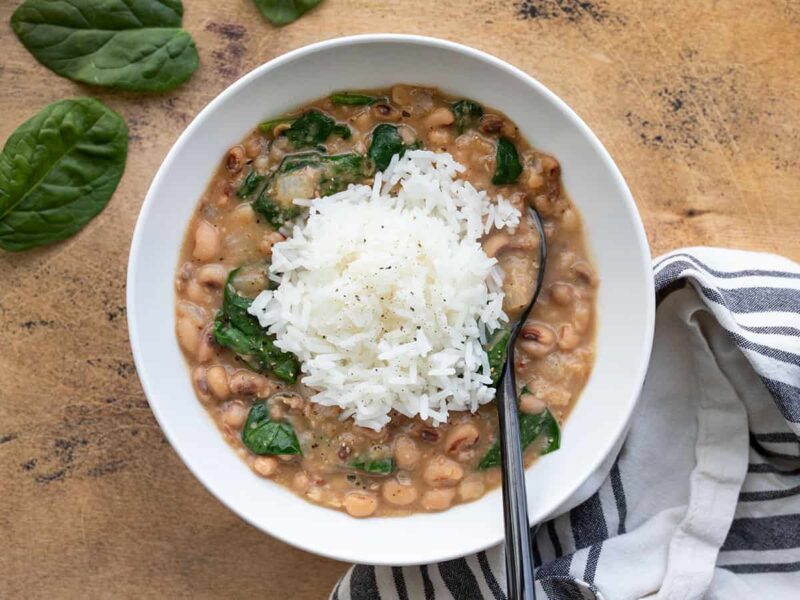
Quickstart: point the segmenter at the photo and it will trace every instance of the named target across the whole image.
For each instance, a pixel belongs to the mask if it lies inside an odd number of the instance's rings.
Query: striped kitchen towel
[[[628,435],[619,451],[571,501],[565,512],[540,526],[532,550],[537,566],[537,597],[564,600],[583,599],[736,600],[740,599],[787,600],[800,598],[800,265],[773,255],[709,248],[689,248],[668,253],[653,263],[658,304],[654,349],[644,389]],[[493,548],[482,553],[434,565],[398,568],[357,565],[351,568],[332,592],[333,600],[505,599],[503,548]]]

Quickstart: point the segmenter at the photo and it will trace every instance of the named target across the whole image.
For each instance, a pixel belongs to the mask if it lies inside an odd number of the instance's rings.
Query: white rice
[[[377,173],[373,186],[353,185],[343,192],[325,198],[296,200],[297,205],[310,207],[307,221],[294,223],[289,239],[274,245],[269,277],[280,283],[276,291],[263,291],[249,309],[275,338],[277,346],[298,356],[302,363],[303,383],[317,391],[312,402],[343,408],[343,419],[352,416],[358,425],[379,430],[389,421],[391,409],[410,417],[418,415],[436,424],[447,421],[449,411],[474,410],[494,397],[482,342],[507,319],[502,309],[502,270],[481,249],[479,238],[493,228],[516,227],[521,214],[501,196],[491,201],[485,192],[456,177],[466,169],[448,154],[413,150],[402,157],[395,156],[384,173]]]

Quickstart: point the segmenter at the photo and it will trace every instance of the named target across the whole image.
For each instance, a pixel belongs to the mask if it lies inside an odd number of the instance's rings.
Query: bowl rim
[[[243,513],[232,503],[222,498],[199,468],[184,457],[173,430],[157,402],[150,401],[158,384],[150,378],[141,366],[145,365],[138,333],[138,318],[134,302],[135,283],[140,265],[138,258],[145,234],[143,224],[154,207],[157,190],[187,141],[201,124],[241,88],[275,68],[311,54],[342,46],[378,43],[401,43],[452,51],[483,62],[525,82],[543,96],[569,119],[595,151],[621,192],[620,197],[626,210],[632,217],[632,224],[648,284],[654,289],[651,254],[641,217],[623,175],[597,136],[569,105],[535,78],[519,68],[484,51],[448,40],[422,35],[387,33],[371,33],[338,37],[306,45],[275,57],[252,70],[228,86],[208,103],[192,120],[172,145],[151,182],[137,218],[130,247],[126,283],[126,300],[129,338],[138,376],[149,405],[163,433],[184,464],[205,489],[241,519],[280,541],[314,554],[337,560],[383,565],[410,565],[423,563],[390,561],[377,556],[366,556],[345,549],[341,552],[328,551],[272,531]],[[546,505],[541,522],[548,519],[579,491],[591,475],[599,470],[626,431],[643,386],[651,354],[655,323],[655,297],[653,293],[644,308],[647,327],[640,352],[643,359],[631,377],[637,391],[628,402],[625,418],[620,420],[612,435],[606,436],[606,446],[596,453],[586,479],[575,489]],[[463,543],[463,550],[438,557],[439,562],[479,552],[502,542],[502,534],[497,538],[475,544]]]

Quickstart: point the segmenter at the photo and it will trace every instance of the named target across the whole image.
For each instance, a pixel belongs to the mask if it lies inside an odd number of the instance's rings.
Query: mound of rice
[[[389,421],[391,409],[411,417],[417,415],[436,424],[447,421],[449,411],[473,410],[494,398],[486,355],[481,345],[490,333],[508,320],[502,309],[502,274],[494,259],[486,256],[479,243],[480,237],[492,228],[516,227],[521,214],[501,196],[493,201],[466,181],[455,178],[465,169],[448,154],[413,150],[402,157],[395,156],[385,172],[377,174],[373,185],[352,185],[345,191],[325,198],[294,201],[310,208],[307,220],[295,223],[288,240],[274,245],[270,275],[279,285],[276,290],[261,292],[249,310],[276,339],[277,346],[296,355],[302,361],[303,383],[317,391],[312,402],[343,408],[342,418],[353,417],[358,425],[379,430]]]

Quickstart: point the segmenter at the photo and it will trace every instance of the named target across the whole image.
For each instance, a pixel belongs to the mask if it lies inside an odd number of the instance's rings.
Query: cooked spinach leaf
[[[368,175],[366,162],[361,155],[353,153],[334,155],[326,155],[314,150],[286,156],[252,206],[258,212],[276,229],[299,214],[299,207],[293,204],[294,198],[312,198],[318,193],[322,196],[330,195],[346,188],[349,184],[361,181]]]
[[[354,468],[371,474],[382,475],[388,475],[394,471],[394,462],[392,458],[376,459],[374,460],[358,458],[350,462],[350,466]]]
[[[181,28],[183,9],[181,0],[83,0],[27,0],[12,14],[11,25],[20,40],[39,62],[59,75],[88,84],[134,91],[157,92],[173,89],[187,80],[197,68],[199,60],[196,46],[190,34]]]
[[[372,138],[368,153],[368,157],[374,165],[376,171],[382,171],[387,168],[392,158],[396,154],[402,154],[407,149],[400,135],[396,126],[384,123],[377,126],[372,132]]]
[[[268,135],[272,133],[275,127],[282,124],[292,124],[296,119],[293,117],[282,118],[274,119],[263,122],[259,124],[259,128],[261,132]]]
[[[263,16],[276,26],[283,26],[293,22],[305,13],[320,4],[323,0],[255,0],[256,5]]]
[[[487,342],[485,349],[490,369],[490,374],[493,385],[497,385],[503,370],[504,365],[506,358],[508,342],[511,334],[509,330],[505,328],[501,328],[493,332],[492,336]]]
[[[77,98],[52,103],[20,126],[8,139],[0,157],[0,249],[19,251],[63,240],[75,234],[103,209],[113,194],[125,168],[128,140],[127,126],[121,117],[98,101],[90,98]]]
[[[217,343],[232,350],[251,368],[257,371],[271,373],[281,380],[292,383],[296,380],[300,365],[298,359],[292,354],[281,350],[274,345],[274,337],[267,334],[259,324],[257,319],[247,312],[253,300],[238,293],[232,283],[239,269],[234,269],[228,276],[223,296],[223,307],[217,314],[214,327],[214,336]]]
[[[271,420],[266,402],[260,402],[253,405],[250,410],[242,431],[241,438],[245,446],[256,455],[284,455],[303,454],[295,432],[291,424],[284,421],[279,422]]]
[[[492,183],[496,185],[503,185],[515,183],[522,171],[522,169],[515,146],[509,139],[500,137],[497,144],[495,172],[492,179]]]
[[[560,446],[560,430],[557,420],[547,408],[543,413],[535,414],[521,413],[519,417],[520,429],[520,440],[524,450],[537,439],[541,436],[545,436],[543,446],[540,454],[543,455],[557,450]],[[479,463],[480,470],[501,465],[501,453],[499,441],[490,448]]]
[[[371,105],[380,99],[379,97],[362,94],[345,92],[331,94],[329,97],[332,103],[339,106],[343,105],[356,106]]]
[[[332,118],[317,110],[309,110],[292,122],[291,126],[284,134],[297,149],[320,145],[324,143],[331,134],[335,134],[347,140],[351,135],[351,131],[348,126],[336,123]]]
[[[473,125],[483,114],[483,109],[481,105],[466,99],[462,99],[452,104],[452,110],[455,117],[455,124],[458,135]]]
[[[245,199],[251,196],[257,189],[260,184],[264,179],[264,176],[259,175],[254,169],[245,177],[237,192],[237,196],[242,199]]]

